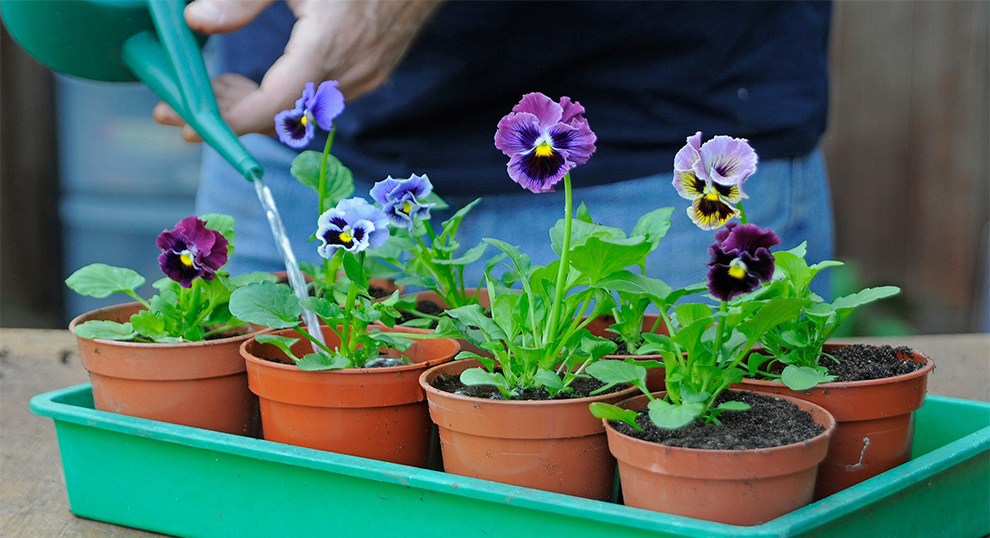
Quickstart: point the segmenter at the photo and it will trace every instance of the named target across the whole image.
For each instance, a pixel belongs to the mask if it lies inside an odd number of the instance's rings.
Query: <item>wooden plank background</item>
[[[977,274],[980,256],[986,256],[986,238],[980,235],[987,223],[990,204],[990,54],[990,2],[978,1],[859,1],[835,2],[831,44],[831,106],[829,127],[823,143],[834,199],[837,257],[858,262],[867,284],[894,284],[904,287],[908,318],[921,333],[964,331],[973,327],[974,297],[983,274]]]
[[[986,238],[980,238],[990,212],[990,30],[990,1],[837,1],[834,6],[831,48],[832,91],[829,128],[823,142],[833,190],[837,257],[855,261],[863,269],[864,285],[895,284],[905,289],[902,313],[919,333],[961,332],[973,329],[978,282],[986,278]],[[58,248],[52,131],[50,77],[4,36],[0,54],[0,80],[3,94],[2,133],[2,229],[0,233],[0,327],[55,327],[60,326]]]

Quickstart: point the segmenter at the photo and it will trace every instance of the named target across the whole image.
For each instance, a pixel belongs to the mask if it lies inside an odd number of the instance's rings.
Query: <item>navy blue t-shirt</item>
[[[586,118],[598,137],[596,154],[572,174],[575,186],[610,183],[672,170],[673,156],[690,134],[703,130],[705,139],[718,134],[748,138],[763,160],[800,156],[814,149],[826,125],[828,89],[826,55],[831,7],[830,2],[701,2],[450,2],[440,8],[383,87],[350,103],[338,121],[333,151],[359,178],[372,183],[390,175],[428,174],[440,194],[466,195],[520,191],[505,173],[506,157],[492,145],[497,123],[525,93],[539,91],[555,99],[566,95],[586,106]],[[221,69],[259,80],[284,49],[294,18],[287,6],[279,1],[246,28],[221,38]],[[321,150],[324,139],[314,141],[310,149]]]

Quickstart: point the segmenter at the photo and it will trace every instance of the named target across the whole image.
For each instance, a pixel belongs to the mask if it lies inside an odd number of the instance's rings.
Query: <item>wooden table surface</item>
[[[39,393],[87,382],[89,377],[80,365],[75,340],[66,330],[0,329],[0,537],[148,537],[162,535],[75,517],[69,510],[54,427],[52,420],[31,414],[28,409],[29,399]],[[901,337],[894,339],[860,339],[861,342],[906,345],[926,354],[935,360],[936,368],[929,380],[929,393],[933,394],[990,401],[990,334],[952,335]]]

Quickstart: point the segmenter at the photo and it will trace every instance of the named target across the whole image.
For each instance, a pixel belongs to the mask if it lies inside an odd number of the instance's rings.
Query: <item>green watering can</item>
[[[221,118],[200,50],[201,43],[186,24],[183,17],[184,0],[3,0],[0,4],[4,24],[14,39],[31,55],[56,71],[83,78],[102,81],[142,81],[175,110],[213,148],[249,180],[262,177],[262,169]]]

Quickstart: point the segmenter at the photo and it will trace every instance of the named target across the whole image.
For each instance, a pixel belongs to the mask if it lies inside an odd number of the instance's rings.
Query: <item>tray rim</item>
[[[29,401],[32,413],[62,422],[232,455],[453,495],[597,521],[648,531],[655,531],[700,537],[723,535],[746,537],[775,537],[797,535],[836,520],[862,508],[866,503],[924,480],[981,452],[990,450],[990,425],[916,458],[907,463],[831,496],[762,524],[754,526],[739,526],[668,514],[478,479],[359,457],[340,454],[101,411],[69,404],[65,400],[91,390],[91,383],[84,383],[36,395]],[[973,407],[990,413],[990,403],[928,394],[925,401]]]

